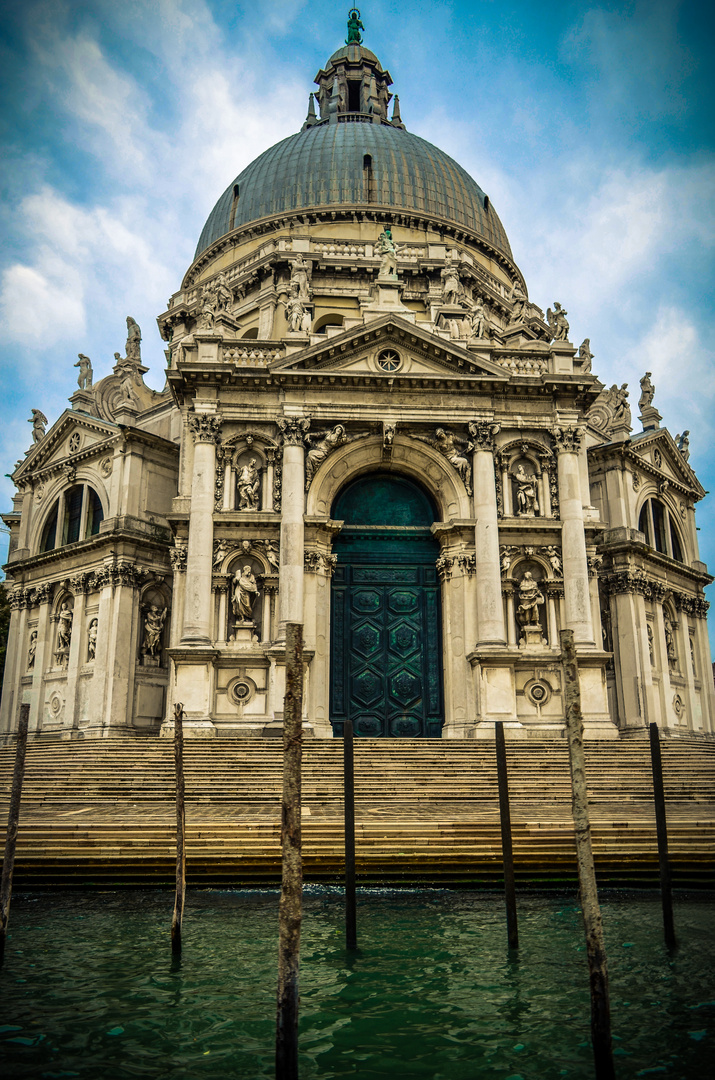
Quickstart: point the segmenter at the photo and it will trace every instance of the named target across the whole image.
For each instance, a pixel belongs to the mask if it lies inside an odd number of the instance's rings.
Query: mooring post
[[[662,763],[659,732],[657,724],[650,722],[649,729],[657,837],[664,931],[666,945],[671,949],[676,943],[674,924],[670,868],[668,850],[668,843]]]
[[[354,742],[352,721],[348,718],[344,723],[343,734],[344,756],[344,810],[345,832],[345,908],[346,948],[352,950],[357,949],[356,920],[356,878],[355,855],[355,807],[354,784]]]
[[[17,735],[16,752],[7,828],[2,875],[0,886],[0,965],[4,958],[5,947],[9,917],[15,856],[21,798],[25,764],[29,717],[29,704],[21,704],[20,709],[19,725]]]
[[[495,733],[500,815],[505,898],[507,920],[508,942],[510,948],[517,948],[519,946],[511,826],[506,753],[503,721],[495,721]]]
[[[186,881],[185,830],[185,788],[183,766],[183,704],[177,702],[174,706],[174,743],[176,786],[176,896],[171,928],[171,939],[172,953],[180,955],[182,947],[182,928]]]
[[[276,1080],[298,1080],[298,1025],[300,941],[302,910],[301,793],[302,710],[303,686],[303,628],[301,623],[286,623],[286,690],[284,702],[283,773],[282,822],[281,828],[282,850],[282,886],[279,910],[279,951],[276,1040]]]
[[[590,833],[583,739],[583,728],[578,667],[572,630],[561,630],[560,635],[563,663],[566,723],[572,790],[572,802],[581,904],[584,922],[591,994],[591,1028],[596,1080],[614,1080],[615,1076],[612,1050],[607,962]]]

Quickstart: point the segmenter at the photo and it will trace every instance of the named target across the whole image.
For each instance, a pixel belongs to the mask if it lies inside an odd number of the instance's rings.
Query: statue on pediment
[[[131,361],[137,364],[141,364],[141,331],[137,322],[130,316],[126,316],[127,329],[126,352],[126,359]]]
[[[687,462],[689,458],[689,430],[685,430],[682,434],[677,434],[675,440],[679,450],[683,456],[685,461]]]
[[[584,373],[588,373],[591,371],[593,356],[590,349],[590,339],[586,338],[579,347],[577,359],[581,364],[581,371]]]
[[[641,392],[638,404],[641,411],[645,407],[652,406],[655,391],[655,387],[651,380],[651,372],[646,372],[640,380],[640,384]]]
[[[80,390],[85,390],[92,387],[93,373],[92,364],[90,358],[85,355],[80,353],[78,356],[78,360],[73,366],[80,368],[77,380],[78,386]]]
[[[551,330],[553,341],[568,341],[569,324],[566,318],[567,312],[559,302],[554,302],[554,310],[547,308],[547,321]]]
[[[32,431],[33,443],[38,443],[46,435],[46,426],[48,422],[47,418],[40,410],[32,408],[32,415],[28,422],[32,424]]]

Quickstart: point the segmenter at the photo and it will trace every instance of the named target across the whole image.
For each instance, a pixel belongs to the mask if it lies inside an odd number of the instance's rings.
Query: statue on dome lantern
[[[362,42],[360,31],[365,29],[360,19],[360,12],[356,7],[349,11],[347,27],[348,31],[348,35],[346,41],[346,45],[357,44],[361,44]]]

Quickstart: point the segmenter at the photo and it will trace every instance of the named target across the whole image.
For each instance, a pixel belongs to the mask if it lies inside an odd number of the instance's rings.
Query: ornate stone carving
[[[213,541],[213,571],[219,571],[227,558],[232,554],[238,552],[245,556],[257,553],[264,555],[271,569],[279,569],[279,547],[276,541],[260,539],[245,539],[236,543],[222,538]]]
[[[473,447],[468,440],[460,438],[448,429],[438,428],[435,433],[434,443],[439,451],[450,463],[463,481],[468,494],[472,495],[472,485],[471,466],[469,460],[458,447],[461,443],[467,452]]]
[[[188,415],[189,426],[195,443],[215,443],[219,442],[223,416],[217,414],[199,413],[193,412]]]
[[[440,581],[450,580],[454,563],[454,559],[448,556],[440,555],[435,564]]]
[[[689,430],[686,430],[681,434],[676,435],[675,441],[681,454],[686,462],[689,460],[690,453],[689,450]]]
[[[305,436],[307,442],[314,439],[318,440],[313,448],[308,450],[305,465],[306,477],[305,481],[306,491],[309,487],[315,473],[320,466],[335,450],[348,441],[348,437],[344,426],[339,424],[330,430],[311,434]]]
[[[608,389],[604,388],[589,409],[587,415],[590,424],[607,435],[618,429],[631,429],[631,411],[627,402],[628,394],[627,384],[623,383],[620,389],[615,383]]]
[[[677,609],[691,616],[701,618],[706,618],[709,608],[709,602],[702,597],[696,597],[680,592],[675,592],[672,594]]]
[[[169,555],[173,571],[175,572],[185,572],[187,565],[187,546],[182,542],[177,542],[175,539],[174,544],[169,550]]]
[[[239,622],[249,623],[253,622],[253,608],[260,592],[250,564],[246,564],[233,576],[232,609],[234,615]]]
[[[331,578],[337,564],[337,555],[314,550],[309,550],[304,553],[304,571],[308,573],[322,573]]]
[[[655,666],[654,645],[654,634],[653,629],[650,623],[647,623],[646,630],[647,628],[647,637],[650,665]]]
[[[45,415],[39,409],[31,409],[32,417],[27,421],[32,424],[32,430],[33,444],[40,442],[44,437],[46,433],[46,428],[48,421]]]
[[[554,441],[555,447],[558,453],[578,453],[580,449],[584,431],[583,427],[566,427],[556,426],[551,429],[551,433]]]
[[[305,441],[305,434],[308,430],[310,426],[310,420],[306,418],[290,418],[282,417],[278,419],[277,424],[284,445],[294,445],[303,446]]]
[[[30,635],[28,650],[27,670],[30,670],[34,669],[36,653],[38,633],[38,630],[33,630]]]
[[[390,279],[394,281],[398,281],[397,261],[397,257],[399,250],[392,237],[390,226],[385,226],[376,243],[377,252],[380,257],[380,265],[378,273],[379,278]]]
[[[248,463],[238,468],[237,479],[238,511],[256,511],[260,509],[260,500],[261,478],[260,472],[256,465],[257,458],[251,458]]]
[[[108,478],[112,473],[113,467],[113,463],[112,458],[107,457],[101,460],[99,466],[99,470],[102,476]]]
[[[680,694],[676,693],[673,698],[673,710],[679,722],[684,722],[686,714],[685,704]]]
[[[586,338],[579,347],[577,357],[576,359],[581,363],[581,373],[587,373],[591,372],[593,356],[590,349],[590,339]]]
[[[587,556],[587,561],[588,575],[591,577],[597,577],[601,571],[604,559],[603,555],[599,554],[595,554]]]
[[[217,512],[223,510],[224,485],[225,479],[225,449],[221,444],[217,444],[216,449],[215,472],[214,499],[214,507]]]
[[[88,593],[94,587],[94,574],[89,572],[84,572],[73,577],[70,581],[70,587],[75,594]]]
[[[493,453],[495,448],[495,437],[498,433],[501,426],[497,423],[486,421],[471,421],[468,425],[469,433],[474,444],[474,449],[489,451]]]
[[[548,560],[554,573],[557,577],[561,576],[563,571],[562,562],[561,549],[553,545],[548,545],[542,550]]]
[[[74,366],[80,368],[77,380],[78,386],[80,390],[86,390],[92,387],[93,373],[92,364],[90,358],[79,352],[78,359]]]
[[[32,595],[32,600],[35,605],[40,605],[50,603],[53,597],[54,591],[54,584],[50,582],[46,582],[34,588]]]
[[[641,481],[640,475],[638,473],[634,472],[632,476],[632,486],[634,491],[638,491],[640,487]]]
[[[476,572],[476,555],[473,553],[468,554],[462,553],[457,556],[457,562],[465,576],[473,576]]]
[[[515,280],[510,293],[509,299],[512,304],[512,309],[509,320],[509,324],[514,324],[523,321],[527,299],[525,294],[519,282]]]
[[[98,618],[93,618],[89,624],[87,642],[87,662],[94,662],[96,655],[96,648],[98,629]]]
[[[567,312],[559,302],[554,302],[554,310],[547,308],[547,321],[550,328],[553,341],[568,341],[569,324],[566,318]]]
[[[391,423],[383,422],[382,428],[383,440],[383,450],[387,452],[391,452],[397,429],[397,423]]]
[[[143,639],[141,647],[141,652],[143,657],[159,658],[161,651],[161,638],[168,611],[166,606],[160,607],[156,604],[152,604],[145,608],[143,623]]]
[[[19,610],[26,607],[28,592],[20,587],[15,587],[8,593],[8,600],[11,610]]]

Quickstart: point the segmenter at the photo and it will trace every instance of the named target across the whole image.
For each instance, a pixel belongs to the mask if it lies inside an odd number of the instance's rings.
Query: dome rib
[[[363,160],[366,153],[371,155],[378,205],[385,205],[385,195],[389,193],[387,204],[396,210],[433,215],[471,230],[511,258],[511,250],[503,227],[491,204],[488,215],[484,211],[485,192],[454,159],[422,138],[387,124],[346,123],[312,125],[269,148],[244,169],[217,201],[204,227],[195,253],[195,260],[216,241],[228,233],[234,185],[240,186],[234,230],[268,216],[293,211],[366,203],[363,188]]]

